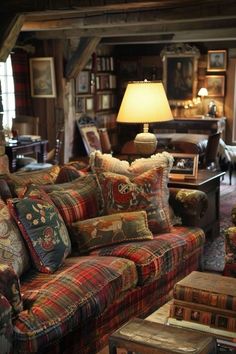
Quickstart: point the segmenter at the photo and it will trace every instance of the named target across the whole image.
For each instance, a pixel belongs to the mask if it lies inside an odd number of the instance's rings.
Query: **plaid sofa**
[[[95,353],[107,344],[109,335],[122,324],[133,316],[144,317],[170,299],[174,284],[193,270],[199,269],[205,238],[204,232],[197,225],[207,206],[207,200],[204,192],[173,189],[170,191],[170,200],[175,216],[181,217],[185,224],[177,225],[173,222],[169,231],[152,235],[152,239],[136,240],[98,247],[83,255],[77,253],[76,245],[72,243],[72,250],[59,267],[53,272],[42,272],[37,269],[31,260],[26,270],[22,270],[23,257],[17,260],[21,271],[20,276],[1,256],[0,273],[0,351],[6,353],[41,353],[48,354],[53,353],[76,354]],[[92,201],[81,193],[77,203],[80,207],[76,214],[71,197],[60,211],[73,222],[74,215],[87,215],[87,208],[94,211],[94,205]],[[13,179],[9,182],[9,175],[0,180],[0,191],[2,200],[6,201],[14,197],[13,192],[13,183],[15,194],[17,188],[18,198],[26,184],[21,185]],[[55,176],[50,172],[50,178],[37,177],[37,183],[45,181],[44,193],[50,194],[48,189],[50,184],[58,192],[56,202],[62,194],[61,184],[57,184]],[[34,197],[40,191],[30,190]],[[95,194],[99,195],[99,191],[90,186]],[[73,212],[68,211],[69,205],[73,207]],[[86,178],[77,176],[80,181]],[[26,183],[26,175],[22,178]],[[33,182],[31,174],[31,188]],[[75,173],[73,169],[73,179]]]

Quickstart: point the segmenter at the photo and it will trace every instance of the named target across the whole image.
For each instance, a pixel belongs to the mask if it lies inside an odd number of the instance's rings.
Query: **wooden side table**
[[[208,198],[208,208],[204,216],[202,217],[198,226],[202,228],[208,237],[217,237],[220,232],[219,216],[220,194],[220,181],[225,172],[214,171],[206,170],[199,170],[197,179],[181,180],[177,180],[171,179],[168,184],[169,187],[188,189],[194,189],[202,191],[206,193]]]
[[[173,353],[184,354],[188,353],[195,354],[201,354],[215,353],[216,347],[216,341],[212,336],[196,331],[174,327],[140,319],[132,319],[110,336],[109,341],[109,354],[117,354],[117,347],[124,348],[128,351],[129,354],[135,352],[149,354],[164,354]]]

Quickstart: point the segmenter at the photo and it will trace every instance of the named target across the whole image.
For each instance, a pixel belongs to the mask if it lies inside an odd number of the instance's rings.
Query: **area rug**
[[[232,225],[231,220],[231,210],[234,202],[236,205],[236,184],[231,186],[225,181],[221,181],[220,190],[220,235],[212,240],[208,239],[206,241],[204,252],[204,269],[208,271],[222,272],[224,268],[224,258],[225,254],[224,243],[224,230],[228,227]]]

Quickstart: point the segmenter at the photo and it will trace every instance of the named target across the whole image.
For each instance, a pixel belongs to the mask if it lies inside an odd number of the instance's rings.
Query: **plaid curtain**
[[[11,54],[13,74],[15,89],[16,115],[33,115],[31,98],[30,91],[30,85],[29,66],[29,62],[28,53],[21,51],[23,52],[16,52]]]

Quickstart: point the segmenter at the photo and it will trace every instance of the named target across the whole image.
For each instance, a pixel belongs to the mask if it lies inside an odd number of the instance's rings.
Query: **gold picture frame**
[[[189,179],[195,179],[197,178],[198,170],[198,165],[199,155],[197,154],[192,154],[176,153],[172,153],[172,155],[174,159],[173,166],[170,172],[169,177],[171,179],[178,179],[182,180]]]
[[[225,93],[225,76],[223,75],[207,75],[205,78],[205,87],[207,88],[208,92],[208,97],[224,97]]]
[[[32,97],[45,98],[52,98],[56,97],[56,84],[55,79],[54,58],[52,57],[39,57],[35,58],[29,58],[30,73],[31,95]]]
[[[173,44],[168,46],[167,46],[161,51],[161,55],[163,62],[163,82],[170,105],[175,106],[180,104],[184,105],[187,101],[191,100],[196,97],[198,80],[197,82],[198,59],[200,55],[198,48],[185,44]]]
[[[207,60],[207,71],[212,72],[217,72],[226,71],[227,63],[227,51],[225,50],[210,50],[208,51]]]

